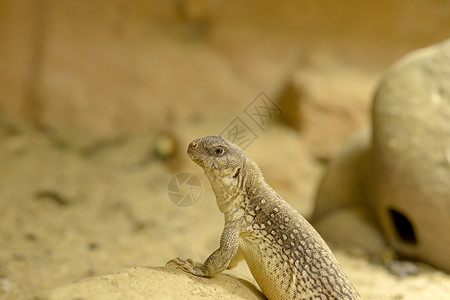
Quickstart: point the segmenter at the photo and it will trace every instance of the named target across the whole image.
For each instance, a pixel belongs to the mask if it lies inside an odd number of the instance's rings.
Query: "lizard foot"
[[[166,266],[174,264],[176,265],[184,271],[197,276],[205,276],[204,272],[201,270],[200,266],[197,265],[193,263],[192,259],[185,259],[187,260],[178,257],[178,258],[171,259],[171,260],[166,263]]]

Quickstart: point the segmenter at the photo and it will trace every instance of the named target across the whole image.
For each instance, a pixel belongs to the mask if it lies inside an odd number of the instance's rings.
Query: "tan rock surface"
[[[357,136],[347,143],[330,165],[319,188],[312,220],[322,234],[333,241],[361,246],[371,253],[380,253],[384,246],[384,238],[377,233],[379,224],[385,237],[393,248],[402,256],[424,261],[444,270],[450,270],[448,255],[450,251],[450,184],[450,162],[448,154],[450,147],[450,39],[441,43],[411,53],[398,61],[388,70],[382,78],[373,103],[373,138],[367,134]]]
[[[373,255],[380,256],[387,248],[387,243],[376,221],[375,214],[369,207],[370,187],[374,174],[370,169],[371,134],[371,130],[365,129],[357,134],[345,144],[332,160],[319,185],[315,200],[313,213],[310,219],[313,225],[327,241],[350,247],[357,247]]]
[[[371,200],[383,229],[391,244],[401,253],[407,256],[418,258],[445,270],[450,271],[450,143],[450,39],[443,42],[411,53],[394,64],[383,77],[375,97],[373,107],[373,133],[372,168],[376,175],[374,183],[374,196]]]
[[[182,271],[168,267],[135,267],[122,270],[116,274],[107,275],[90,278],[45,292],[40,298],[44,300],[84,299],[87,300],[111,300],[128,299],[132,300],[145,299],[264,299],[262,293],[253,285],[245,280],[239,279],[229,275],[221,274],[211,279],[204,278],[188,275]]]

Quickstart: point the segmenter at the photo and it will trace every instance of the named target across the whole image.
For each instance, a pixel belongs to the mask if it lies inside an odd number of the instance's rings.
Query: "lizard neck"
[[[242,190],[238,186],[239,178],[234,178],[218,177],[214,174],[210,172],[205,172],[209,180],[215,194],[218,207],[221,212],[225,214],[236,204],[237,200],[242,198],[243,194]]]
[[[237,171],[235,176],[231,177],[220,177],[211,172],[205,171],[215,194],[218,207],[222,213],[226,214],[233,208],[245,207],[248,203],[244,203],[251,197],[252,198],[256,195],[266,193],[268,188],[270,189],[266,183],[258,166],[251,159],[247,158],[243,166]]]

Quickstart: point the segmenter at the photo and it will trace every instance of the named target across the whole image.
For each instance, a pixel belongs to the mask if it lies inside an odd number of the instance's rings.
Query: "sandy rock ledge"
[[[213,278],[203,278],[194,276],[186,273],[173,266],[167,267],[134,267],[125,269],[116,274],[107,275],[89,278],[81,281],[47,291],[40,295],[37,299],[47,300],[60,299],[84,299],[82,300],[94,299],[98,300],[107,299],[111,300],[118,299],[128,299],[132,300],[143,299],[203,299],[207,298],[212,299],[265,299],[262,293],[252,284],[245,280],[236,278],[227,274],[220,274]]]

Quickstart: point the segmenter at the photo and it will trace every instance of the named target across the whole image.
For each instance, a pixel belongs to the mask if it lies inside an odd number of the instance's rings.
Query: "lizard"
[[[175,258],[169,261],[167,265],[174,264],[183,270],[196,276],[211,277],[235,265],[244,258],[252,274],[262,291],[268,299],[361,299],[359,294],[344,272],[328,246],[319,234],[306,219],[283,199],[267,184],[259,167],[244,151],[221,136],[208,136],[193,141],[188,145],[187,154],[193,161],[203,169],[214,191],[218,208],[224,214],[225,224],[220,239],[220,246],[206,260],[203,264],[196,264],[190,259]]]

